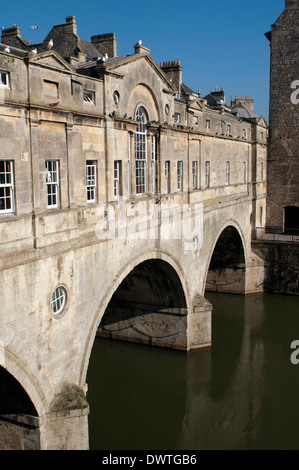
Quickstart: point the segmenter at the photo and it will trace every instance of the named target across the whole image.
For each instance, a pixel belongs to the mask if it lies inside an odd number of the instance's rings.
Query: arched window
[[[135,166],[136,188],[136,194],[141,194],[146,193],[147,189],[147,155],[146,146],[147,132],[145,124],[148,121],[146,111],[142,106],[137,109],[135,120],[139,123],[136,131],[135,138]]]

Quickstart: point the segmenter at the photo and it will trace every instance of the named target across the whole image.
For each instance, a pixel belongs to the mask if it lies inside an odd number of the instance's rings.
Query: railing
[[[274,227],[256,227],[256,239],[263,240],[275,241],[290,242],[299,242],[299,229],[295,229],[289,228],[282,232],[278,229]]]

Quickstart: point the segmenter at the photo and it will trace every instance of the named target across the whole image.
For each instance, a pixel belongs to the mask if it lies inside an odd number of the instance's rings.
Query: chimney
[[[76,35],[77,35],[77,30],[76,17],[74,16],[70,16],[66,17],[66,24],[70,26],[70,31]]]
[[[135,45],[134,46],[135,54],[140,54],[144,53],[146,54],[150,54],[151,50],[143,46],[142,45],[141,41],[140,41]]]
[[[2,32],[1,43],[12,46],[18,47],[19,43],[19,39],[21,39],[21,28],[16,26],[13,27],[5,29],[2,30]]]
[[[285,0],[285,9],[287,10],[291,9],[295,10],[293,9],[298,9],[299,7],[299,0]]]
[[[222,101],[224,105],[225,103],[225,93],[223,87],[221,90],[216,87],[216,90],[212,92],[210,92],[210,94],[216,101],[217,102]]]
[[[174,85],[177,89],[179,93],[181,92],[182,78],[182,69],[181,64],[179,60],[174,61],[162,62],[161,61],[160,66],[161,68],[168,78]]]
[[[104,34],[96,35],[91,37],[91,42],[104,54],[108,53],[107,54],[109,58],[112,58],[117,56],[117,44],[116,37],[115,33],[106,33],[108,34]]]
[[[237,96],[233,101],[232,99],[231,105],[233,106],[236,104],[241,103],[249,110],[254,112],[254,101],[253,97],[244,97],[242,94],[241,96]]]

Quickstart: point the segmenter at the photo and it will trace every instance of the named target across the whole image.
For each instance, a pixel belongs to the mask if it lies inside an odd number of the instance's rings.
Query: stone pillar
[[[187,350],[207,348],[211,347],[212,327],[211,323],[212,313],[212,305],[203,296],[197,295],[193,302],[192,309],[188,315],[187,340]]]
[[[83,392],[79,387],[73,384],[63,384],[52,403],[49,412],[40,418],[40,444],[41,450],[89,450],[88,425],[88,420],[89,408]]]
[[[136,186],[135,167],[135,135],[134,133],[130,133],[129,135],[130,141],[130,158],[131,182],[131,196],[133,196],[133,198],[136,194]]]

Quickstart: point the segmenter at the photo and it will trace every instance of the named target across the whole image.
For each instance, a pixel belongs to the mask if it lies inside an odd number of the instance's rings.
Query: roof
[[[256,118],[258,117],[256,113],[254,111],[250,110],[244,106],[242,102],[240,102],[235,105],[232,108],[230,112],[232,114],[239,118]]]

